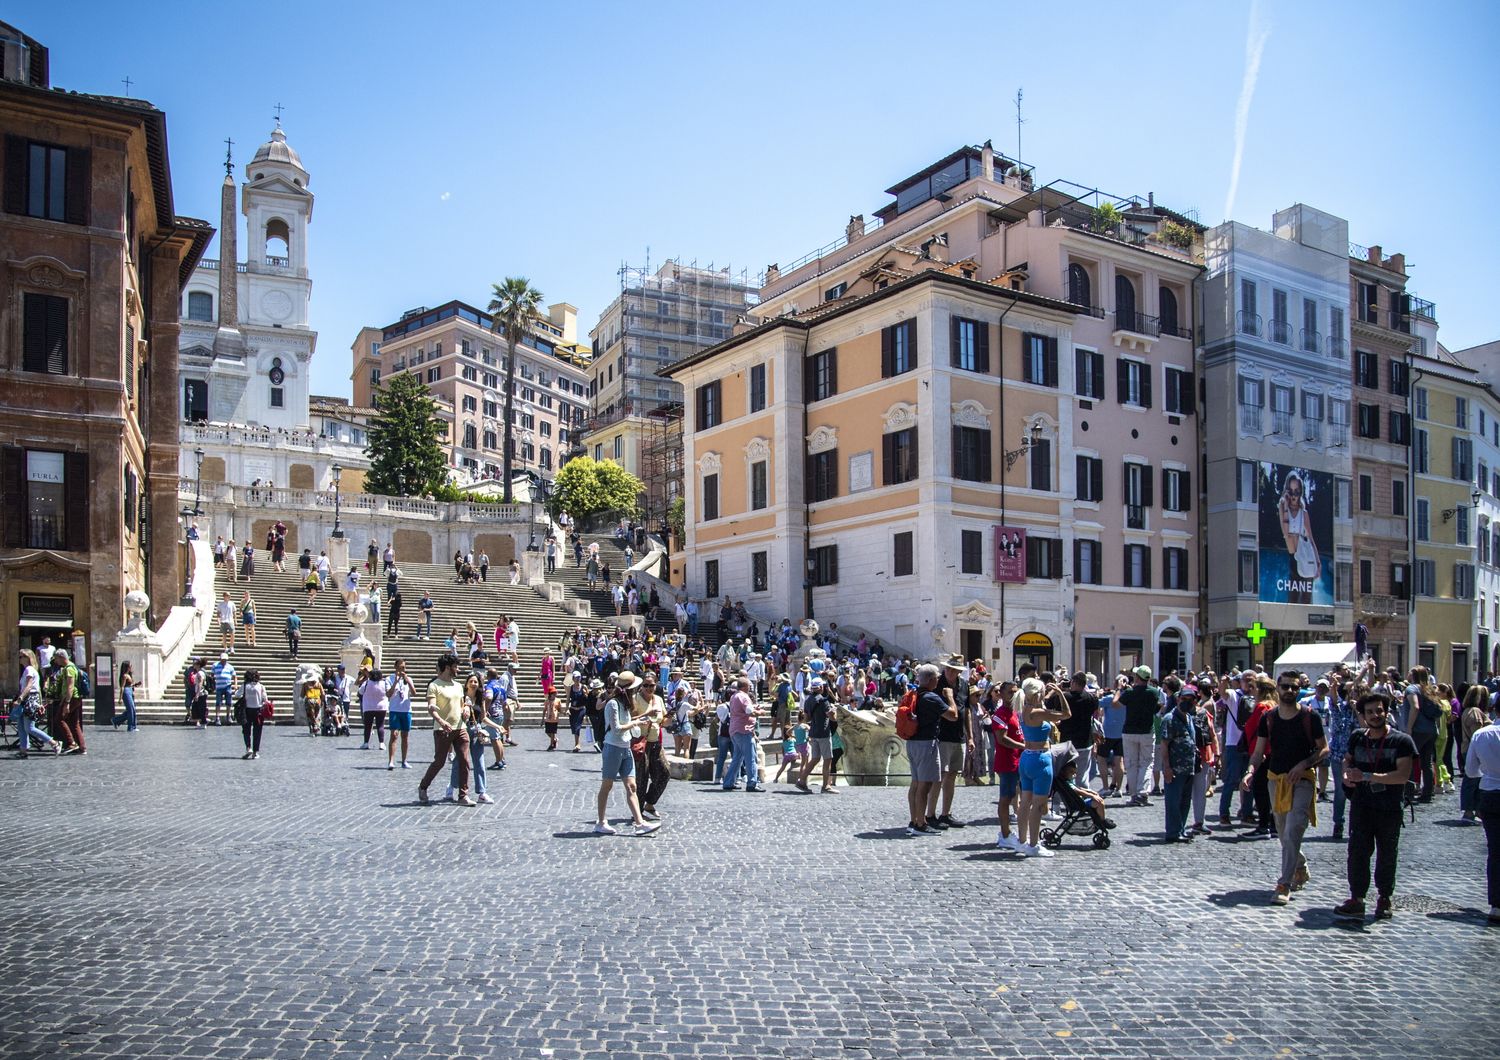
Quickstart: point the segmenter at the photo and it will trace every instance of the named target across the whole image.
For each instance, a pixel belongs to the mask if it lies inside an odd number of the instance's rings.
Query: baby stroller
[[[350,736],[350,731],[344,706],[336,690],[331,690],[325,685],[323,710],[320,722],[320,736],[328,737],[337,736]]]
[[[1091,806],[1073,786],[1073,779],[1076,774],[1076,753],[1069,751],[1054,756],[1054,776],[1053,793],[1062,803],[1064,810],[1063,819],[1052,826],[1040,830],[1041,843],[1051,849],[1060,848],[1065,835],[1091,836],[1095,849],[1108,849],[1111,844],[1110,830],[1115,827],[1115,822],[1106,817],[1101,803]]]

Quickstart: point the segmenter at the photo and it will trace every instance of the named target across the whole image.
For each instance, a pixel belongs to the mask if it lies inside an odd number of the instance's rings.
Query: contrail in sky
[[[1239,181],[1251,105],[1257,82],[1263,51],[1270,34],[1270,29],[1262,24],[1259,0],[1251,5],[1246,42],[1246,53],[1244,74],[1236,111],[1234,149],[1229,182],[1224,211],[1224,220],[1231,220]]]

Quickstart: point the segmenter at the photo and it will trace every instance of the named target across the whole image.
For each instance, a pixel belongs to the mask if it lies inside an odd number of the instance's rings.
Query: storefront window
[[[33,548],[60,549],[66,547],[65,507],[64,502],[65,483],[64,454],[55,452],[26,451],[27,493],[27,546]]]

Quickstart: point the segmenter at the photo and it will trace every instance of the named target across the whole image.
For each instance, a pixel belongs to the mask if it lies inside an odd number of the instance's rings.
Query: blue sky
[[[838,237],[848,216],[884,205],[884,188],[967,142],[1016,153],[1015,92],[1024,87],[1023,155],[1043,181],[1061,178],[1198,212],[1208,225],[1225,219],[1250,40],[1262,40],[1231,216],[1267,228],[1273,210],[1299,200],[1348,218],[1351,240],[1407,254],[1413,292],[1437,302],[1441,341],[1455,349],[1500,337],[1500,324],[1488,316],[1496,272],[1484,224],[1498,163],[1500,3],[1241,2],[1034,6],[951,3],[782,4],[154,3],[147,9],[116,3],[11,1],[5,17],[51,48],[53,85],[89,92],[132,92],[167,112],[177,210],[216,222],[224,137],[233,136],[241,164],[270,133],[275,103],[318,196],[310,237],[316,393],[349,393],[349,346],[360,325],[391,323],[406,309],[459,297],[484,305],[492,281],[525,274],[549,300],[578,305],[583,333],[618,290],[618,267],[672,257],[757,273]]]

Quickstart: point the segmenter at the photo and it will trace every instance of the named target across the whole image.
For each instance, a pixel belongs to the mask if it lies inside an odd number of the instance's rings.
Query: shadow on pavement
[[[1264,906],[1269,907],[1271,892],[1271,888],[1244,889],[1219,893],[1212,893],[1207,896],[1209,901],[1218,906],[1228,908],[1247,906]]]
[[[905,825],[890,828],[868,831],[855,834],[855,838],[867,840],[904,840],[908,838],[905,833]],[[923,838],[924,837],[909,837],[913,840]]]

